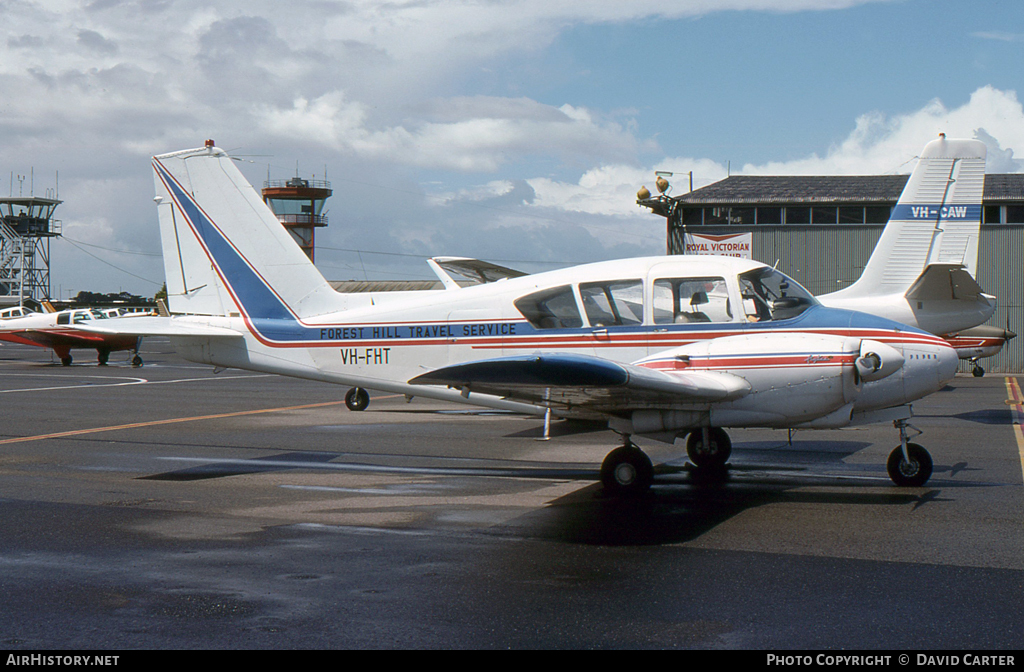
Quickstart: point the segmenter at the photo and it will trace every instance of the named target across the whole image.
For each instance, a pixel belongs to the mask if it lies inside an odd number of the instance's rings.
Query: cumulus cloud
[[[922,108],[907,114],[890,116],[878,111],[858,116],[851,133],[822,156],[814,154],[792,160],[743,165],[735,174],[790,175],[864,175],[910,173],[915,164],[914,160],[926,143],[945,133],[949,137],[975,138],[984,142],[988,148],[987,173],[1024,172],[1024,161],[1014,158],[1014,148],[1024,148],[1024,109],[1015,92],[985,86],[976,90],[965,105],[951,109],[937,99],[930,101]],[[665,157],[650,165],[610,164],[585,171],[575,183],[541,177],[526,179],[537,195],[531,203],[534,207],[621,217],[636,217],[635,193],[643,184],[652,189],[656,170],[670,170],[675,173],[670,181],[677,195],[688,189],[691,170],[695,189],[725,178],[729,168],[705,157]]]
[[[820,12],[892,0],[594,0],[586,3],[551,0],[322,1],[286,3],[258,0],[240,5],[204,0],[36,0],[3,4],[7,39],[0,43],[0,135],[0,163],[6,170],[60,172],[61,216],[69,231],[113,249],[149,254],[156,252],[148,156],[198,144],[208,137],[227,147],[330,165],[336,181],[331,227],[317,237],[328,246],[413,253],[546,258],[550,263],[663,251],[663,224],[635,205],[636,189],[652,182],[654,170],[693,171],[695,187],[726,176],[721,162],[660,146],[637,130],[644,109],[618,112],[547,91],[524,96],[512,87],[477,90],[461,85],[510,58],[544,49],[572,26],[694,18],[725,11]],[[982,137],[1000,166],[1018,170],[1022,139],[1021,108],[1014,93],[989,87],[978,89],[967,105],[949,110],[937,100],[915,113],[894,117],[879,113],[861,116],[851,134],[825,153],[786,163],[743,166],[742,172],[883,172],[896,170],[940,131]],[[56,242],[54,278],[76,277],[67,283],[105,291],[134,281]],[[131,273],[162,279],[150,261],[110,257]],[[403,185],[366,204],[366,185]],[[363,269],[357,259],[338,260],[339,267]],[[677,194],[689,178],[673,177]],[[266,165],[252,168],[257,186]]]
[[[600,157],[629,157],[643,144],[619,124],[599,121],[586,109],[565,105],[554,107],[523,98],[513,99],[490,97],[457,98],[433,102],[427,106],[427,116],[413,121],[408,127],[401,125],[377,129],[371,127],[366,105],[346,99],[342,92],[334,91],[311,101],[304,98],[297,98],[289,109],[259,106],[255,117],[266,131],[286,139],[323,142],[340,151],[353,153],[362,157],[407,165],[475,172],[492,172],[513,157],[537,154],[592,161]]]
[[[748,174],[872,174],[910,172],[914,165],[909,163],[926,143],[944,133],[949,137],[979,138],[985,141],[989,148],[1000,154],[1000,144],[1010,147],[1024,147],[1024,110],[1014,91],[1004,91],[985,85],[973,92],[968,102],[957,108],[949,109],[937,98],[919,110],[903,115],[888,116],[879,111],[863,115],[856,120],[854,130],[844,139],[832,147],[824,156],[812,155],[789,162],[770,162],[760,165],[744,165],[741,172]],[[989,172],[1016,172],[1020,164],[998,160],[988,166]]]

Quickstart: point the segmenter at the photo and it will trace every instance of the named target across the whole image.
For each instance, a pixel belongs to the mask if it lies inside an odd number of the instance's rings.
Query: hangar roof
[[[730,177],[685,194],[673,196],[673,200],[683,204],[831,203],[884,204],[897,202],[909,175],[855,176],[759,176],[739,175]],[[1024,201],[1024,174],[990,174],[985,177],[984,200],[989,202]]]

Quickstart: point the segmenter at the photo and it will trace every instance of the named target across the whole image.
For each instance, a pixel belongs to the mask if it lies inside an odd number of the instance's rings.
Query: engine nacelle
[[[827,426],[842,426],[849,418],[853,403],[860,395],[863,376],[883,377],[897,370],[902,364],[902,355],[885,344],[848,337],[809,333],[782,333],[772,332],[712,339],[675,348],[641,360],[638,364],[668,372],[722,372],[741,377],[751,385],[751,392],[739,399],[671,410],[652,410],[634,413],[634,423],[646,429],[660,431],[682,430],[703,423],[725,427],[756,426],[781,427],[823,419]],[[697,423],[699,409],[702,421]]]
[[[869,382],[880,380],[898,371],[903,365],[905,360],[903,354],[891,346],[877,341],[869,340],[862,340],[860,348],[860,355],[856,362],[856,368],[861,381]]]

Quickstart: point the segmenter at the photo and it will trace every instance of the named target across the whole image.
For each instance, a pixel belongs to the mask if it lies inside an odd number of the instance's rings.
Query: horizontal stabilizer
[[[907,299],[918,301],[931,300],[950,300],[977,301],[983,290],[971,275],[959,264],[929,264],[906,292]]]
[[[192,323],[186,323],[170,317],[150,317],[123,317],[115,320],[97,321],[91,323],[75,325],[77,329],[102,334],[111,334],[145,336],[215,337],[226,337],[243,338],[243,334],[235,330]]]
[[[646,368],[583,355],[531,355],[477,361],[443,368],[413,378],[409,383],[415,385],[443,385],[461,389],[466,393],[476,392],[540,404],[580,406],[599,411],[614,410],[620,413],[631,408],[670,408],[679,404],[719,401],[742,397],[750,391],[749,383],[738,376],[717,372],[691,372],[671,374]]]
[[[526,276],[525,272],[520,271],[478,259],[461,257],[434,257],[429,260],[437,265],[432,267],[441,280],[447,285],[446,278],[451,279],[451,272],[464,277],[477,284],[482,284],[512,278]]]

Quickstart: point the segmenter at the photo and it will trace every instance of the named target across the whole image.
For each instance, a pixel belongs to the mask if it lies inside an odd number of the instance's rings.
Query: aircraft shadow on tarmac
[[[654,484],[648,492],[632,497],[609,496],[597,482],[488,530],[488,533],[579,544],[619,546],[657,545],[691,541],[746,510],[776,503],[805,503],[905,507],[911,512],[922,506],[949,501],[941,492],[962,487],[984,487],[988,484],[949,480],[971,468],[963,462],[950,466],[936,465],[936,477],[947,474],[950,478],[935,481],[943,489],[901,489],[893,487],[877,464],[845,464],[844,459],[870,445],[862,442],[795,441],[791,443],[751,442],[734,444],[734,460],[723,470],[712,472],[698,470],[682,461],[656,466]],[[341,472],[364,471],[471,478],[499,478],[598,481],[598,465],[493,462],[489,460],[440,460],[420,467],[390,465],[387,455],[341,454],[334,452],[288,452],[254,459],[226,460],[140,478],[169,481],[190,481],[269,472],[329,469]],[[335,461],[343,458],[358,458],[354,461]]]
[[[624,498],[608,496],[596,485],[575,492],[499,527],[493,532],[577,544],[619,546],[662,545],[694,540],[721,524],[749,509],[776,503],[805,503],[908,507],[912,510],[929,503],[951,501],[940,496],[941,490],[878,492],[881,482],[841,482],[846,492],[807,492],[799,489],[811,485],[839,485],[838,481],[802,479],[776,475],[750,468],[731,467],[717,478],[697,477],[693,471],[684,468],[666,474],[664,467],[656,472],[654,487],[642,495]]]
[[[1009,409],[981,409],[950,416],[958,419],[982,424],[993,425],[1009,425],[1013,424],[1013,416]]]

